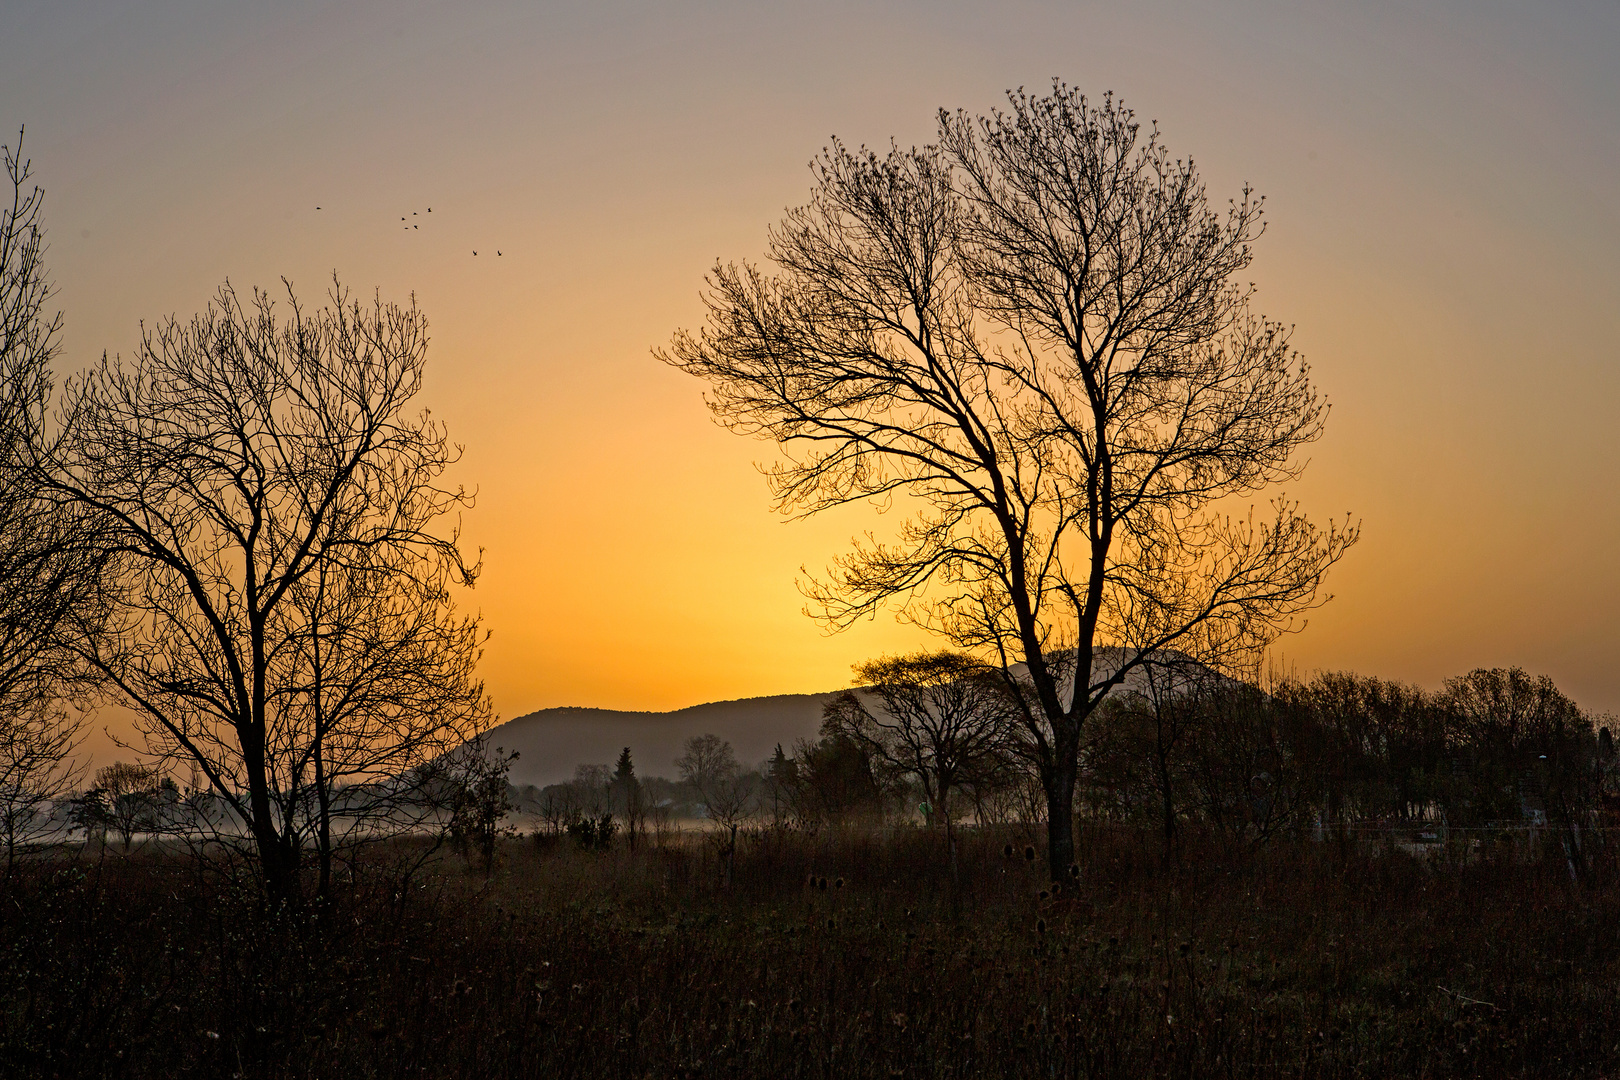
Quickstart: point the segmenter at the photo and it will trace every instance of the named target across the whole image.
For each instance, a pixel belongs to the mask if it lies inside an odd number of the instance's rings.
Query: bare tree
[[[145,331],[134,359],[108,358],[65,388],[61,433],[38,477],[53,498],[99,515],[115,562],[114,615],[106,632],[88,636],[77,651],[114,699],[134,711],[155,760],[189,761],[246,830],[250,851],[273,897],[296,898],[311,786],[322,768],[328,778],[379,775],[401,760],[380,749],[406,739],[406,759],[487,723],[469,667],[476,658],[475,631],[452,617],[447,583],[471,583],[477,569],[463,561],[455,531],[435,532],[437,520],[471,501],[463,491],[439,486],[440,476],[459,456],[438,422],[409,410],[423,380],[427,340],[425,319],[413,305],[361,304],[335,283],[328,308],[307,312],[288,285],[284,313],[261,291],[246,300],[227,284],[202,314]]]
[[[1255,685],[1234,681],[1216,681],[1200,687],[1197,718],[1190,726],[1183,756],[1187,799],[1209,824],[1230,839],[1262,844],[1277,833],[1297,826],[1314,803],[1303,771],[1313,719],[1309,710],[1298,707],[1298,691],[1273,684],[1272,690],[1284,690],[1281,696],[1264,691]]]
[[[578,811],[586,817],[594,819],[610,812],[611,798],[611,771],[606,764],[582,764],[576,766],[574,777],[572,781]]]
[[[157,769],[130,762],[116,762],[98,770],[94,777],[94,787],[103,795],[107,826],[119,834],[124,851],[129,852],[135,833],[155,831],[158,823],[159,801],[162,790],[162,775]]]
[[[546,830],[553,835],[560,834],[567,827],[579,819],[581,810],[576,787],[570,782],[549,785],[540,792],[539,813]]]
[[[950,795],[969,774],[1006,752],[1014,739],[1015,709],[1003,679],[987,665],[964,652],[942,651],[872,660],[856,665],[854,670],[864,690],[844,693],[827,704],[824,714],[823,734],[842,733],[864,745],[873,758],[899,777],[914,779],[924,795],[928,825],[944,824],[954,875],[957,852]]]
[[[83,771],[73,754],[78,744],[78,723],[68,712],[42,696],[34,696],[31,711],[13,706],[0,710],[0,844],[4,847],[5,874],[9,879],[19,858],[62,831],[57,810],[68,803]]]
[[[879,154],[835,144],[815,161],[812,197],[769,233],[774,276],[752,266],[718,265],[709,277],[707,328],[678,334],[659,358],[710,382],[712,410],[732,430],[776,441],[785,457],[768,474],[779,510],[808,515],[869,498],[910,512],[892,542],[865,541],[806,587],[815,613],[837,628],[896,604],[904,616],[1024,677],[1010,679],[1046,789],[1050,867],[1058,874],[1073,860],[1072,808],[1082,730],[1091,711],[1139,662],[1098,670],[1093,650],[1110,640],[1134,658],[1176,646],[1203,624],[1221,623],[1220,641],[1249,654],[1318,602],[1321,577],[1357,537],[1349,523],[1319,529],[1281,498],[1269,518],[1229,517],[1226,506],[1300,473],[1297,451],[1319,437],[1327,411],[1284,327],[1250,313],[1251,291],[1235,283],[1261,230],[1261,203],[1247,191],[1222,215],[1211,209],[1192,162],[1177,160],[1111,96],[1097,104],[1057,83],[1047,98],[1009,93],[1009,109],[983,118],[940,112],[938,145]]]
[[[1181,758],[1188,735],[1209,716],[1214,699],[1231,681],[1184,652],[1163,649],[1145,659],[1130,697],[1148,719],[1152,782],[1159,800],[1159,815],[1164,860],[1168,864],[1177,857],[1178,821],[1184,809],[1178,802],[1178,790],[1183,770]]]
[[[514,835],[516,830],[503,824],[513,807],[510,801],[508,780],[511,764],[520,757],[518,751],[506,752],[502,747],[489,750],[487,734],[480,734],[445,756],[429,770],[445,789],[442,801],[449,814],[445,827],[454,847],[463,855],[478,854],[486,875],[493,870],[497,842],[503,836]]]
[[[688,738],[682,755],[675,760],[682,780],[692,785],[703,799],[707,816],[716,826],[716,838],[720,851],[724,884],[729,888],[733,880],[737,834],[751,807],[753,791],[748,778],[744,774],[729,742],[711,733]]]

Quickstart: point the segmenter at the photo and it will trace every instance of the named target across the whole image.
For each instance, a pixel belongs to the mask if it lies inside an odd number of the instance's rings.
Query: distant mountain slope
[[[582,707],[561,707],[542,710],[511,720],[493,729],[489,745],[521,752],[510,773],[510,783],[543,785],[570,779],[577,764],[613,764],[623,747],[629,746],[639,776],[678,777],[674,761],[682,752],[686,739],[710,732],[730,742],[741,764],[754,767],[770,756],[779,742],[789,754],[798,739],[818,736],[824,705],[842,690],[818,694],[790,694],[702,704],[668,712],[635,712]],[[1118,668],[1129,655],[1118,647],[1097,648],[1094,660],[1098,673]],[[1188,670],[1204,670],[1177,652],[1164,651],[1160,661],[1177,667],[1184,682]],[[1139,668],[1113,693],[1146,692],[1148,683]],[[1073,682],[1060,688],[1066,696]],[[1022,675],[1023,664],[1012,669]]]
[[[544,785],[572,778],[576,764],[589,763],[613,765],[622,748],[629,745],[638,775],[677,777],[676,761],[686,739],[710,732],[730,742],[743,765],[759,765],[780,742],[790,754],[798,738],[814,738],[819,732],[823,706],[840,691],[818,694],[790,694],[702,704],[668,712],[638,712],[579,707],[563,707],[541,710],[503,723],[491,731],[490,745],[521,752],[510,773],[511,783]]]

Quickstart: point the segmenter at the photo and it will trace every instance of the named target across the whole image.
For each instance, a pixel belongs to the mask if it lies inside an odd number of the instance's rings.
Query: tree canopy
[[[1299,451],[1321,435],[1327,409],[1285,327],[1251,311],[1252,289],[1237,281],[1262,230],[1261,201],[1246,189],[1223,210],[1213,209],[1192,160],[1173,159],[1158,136],[1111,95],[1096,103],[1059,82],[1046,97],[1010,92],[1007,108],[982,117],[940,111],[937,142],[921,148],[853,151],[836,141],[814,161],[812,195],[768,233],[773,273],[749,264],[718,264],[708,278],[706,327],[677,333],[661,359],[708,382],[715,416],[734,431],[775,441],[782,456],[767,473],[779,510],[806,515],[869,499],[906,515],[891,540],[866,539],[805,586],[815,613],[837,628],[889,607],[1008,670],[1047,790],[1052,868],[1061,873],[1072,857],[1070,814],[1083,721],[1142,656],[1173,647],[1216,665],[1252,655],[1320,599],[1321,578],[1358,535],[1349,523],[1319,527],[1281,496],[1263,516],[1234,504],[1300,474]],[[1092,650],[1104,642],[1126,647],[1124,665],[1095,667]]]

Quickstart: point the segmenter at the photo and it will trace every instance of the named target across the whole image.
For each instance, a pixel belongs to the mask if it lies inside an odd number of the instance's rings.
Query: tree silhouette
[[[710,732],[687,739],[681,756],[675,760],[681,779],[696,789],[704,803],[707,817],[718,827],[714,836],[719,849],[724,883],[728,888],[732,883],[738,831],[750,808],[752,792],[748,777],[744,774],[730,744]]]
[[[453,565],[445,560],[422,561],[408,547],[361,548],[353,559],[322,564],[297,585],[277,624],[287,643],[274,682],[283,688],[283,723],[275,728],[274,755],[286,762],[287,789],[277,793],[277,812],[318,855],[318,893],[329,892],[335,856],[365,843],[424,825],[438,810],[427,782],[437,775],[428,767],[489,726],[492,706],[475,671],[485,635],[476,618],[457,615],[448,600]]]
[[[776,441],[784,457],[768,473],[779,510],[808,515],[866,499],[909,513],[890,543],[869,539],[805,586],[815,614],[839,628],[888,606],[1008,671],[1045,786],[1052,871],[1065,871],[1073,857],[1072,813],[1082,729],[1094,707],[1146,656],[1201,632],[1225,654],[1253,653],[1318,600],[1321,578],[1357,536],[1349,524],[1320,529],[1280,498],[1268,519],[1224,512],[1236,500],[1299,474],[1297,451],[1319,437],[1326,411],[1284,327],[1250,313],[1251,291],[1235,283],[1261,230],[1260,202],[1247,191],[1222,215],[1211,209],[1192,162],[1171,159],[1158,138],[1111,96],[1096,105],[1059,82],[1048,97],[1009,93],[1009,108],[982,118],[940,112],[938,144],[881,155],[835,143],[813,163],[814,189],[768,236],[774,275],[750,265],[717,265],[708,279],[706,328],[677,334],[659,358],[710,383],[710,407],[731,430]],[[1124,645],[1122,665],[1094,665],[1095,647]]]
[[[952,827],[950,795],[980,761],[1006,753],[1015,738],[1015,710],[1004,683],[986,664],[962,652],[945,651],[897,657],[886,657],[856,665],[855,672],[864,689],[839,695],[824,708],[823,735],[842,734],[862,744],[874,759],[899,778],[915,779],[928,806],[927,822]]]
[[[394,766],[476,732],[489,717],[470,667],[477,658],[475,622],[454,620],[447,584],[472,582],[477,568],[463,561],[454,529],[443,535],[433,527],[446,514],[471,502],[462,490],[439,487],[439,477],[460,455],[437,422],[411,410],[426,365],[426,321],[416,307],[356,301],[335,281],[327,308],[307,312],[287,285],[284,311],[257,289],[246,301],[228,283],[200,316],[147,329],[133,359],[107,358],[65,387],[61,435],[39,477],[52,496],[98,515],[111,553],[113,616],[105,631],[88,636],[77,651],[113,699],[133,710],[154,758],[194,763],[216,798],[238,818],[272,897],[294,899],[311,815],[304,808],[323,783],[366,776],[382,791]],[[377,749],[403,739],[411,750],[398,757]]]
[[[129,851],[135,834],[142,831],[151,832],[158,828],[161,796],[164,790],[163,778],[157,769],[133,763],[119,761],[96,771],[93,787],[103,795],[106,818],[104,823],[119,834],[125,852]]]
[[[643,829],[645,814],[644,796],[640,782],[635,773],[630,748],[626,745],[617,760],[612,783],[616,802],[624,817],[626,834],[631,850],[635,849],[639,835]]]

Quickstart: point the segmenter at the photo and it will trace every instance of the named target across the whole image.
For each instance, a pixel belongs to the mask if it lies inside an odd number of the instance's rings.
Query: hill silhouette
[[[497,726],[490,734],[490,745],[521,752],[510,773],[510,783],[543,785],[570,779],[580,763],[612,764],[624,746],[629,746],[639,775],[677,777],[675,762],[688,738],[710,732],[730,742],[743,765],[759,765],[780,742],[790,753],[796,740],[818,735],[824,705],[842,690],[816,694],[790,694],[707,703],[666,712],[627,711],[582,707],[556,707],[530,713]]]
[[[666,712],[612,710],[588,707],[554,707],[530,713],[497,726],[490,732],[490,744],[521,753],[510,773],[510,783],[543,785],[570,779],[578,763],[612,764],[624,746],[629,746],[639,775],[677,777],[676,761],[686,739],[710,732],[730,742],[741,764],[754,767],[770,756],[778,742],[790,753],[798,739],[818,737],[824,705],[844,690],[821,693],[773,695],[701,704]],[[1126,651],[1115,647],[1097,648],[1094,662],[1099,672],[1118,667],[1125,659]],[[1138,669],[1114,693],[1145,692],[1146,681]],[[1163,662],[1192,665],[1183,655],[1166,649]],[[1021,674],[1024,665],[1015,665],[1014,671]]]

